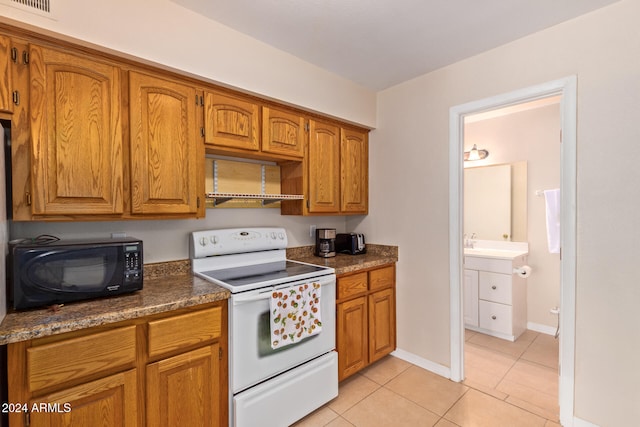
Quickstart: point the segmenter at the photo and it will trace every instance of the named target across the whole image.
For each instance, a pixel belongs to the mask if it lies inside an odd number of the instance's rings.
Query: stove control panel
[[[193,259],[202,258],[210,256],[262,251],[274,249],[286,249],[288,240],[285,229],[273,227],[257,227],[251,228],[218,229],[193,232],[190,237],[190,257]]]

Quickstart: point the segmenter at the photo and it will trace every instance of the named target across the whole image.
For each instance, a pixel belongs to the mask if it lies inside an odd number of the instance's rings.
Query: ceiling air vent
[[[27,11],[46,16],[51,17],[51,0],[0,0],[0,4],[3,4]]]

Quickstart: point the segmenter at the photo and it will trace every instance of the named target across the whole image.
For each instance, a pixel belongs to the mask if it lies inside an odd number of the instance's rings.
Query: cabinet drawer
[[[148,342],[149,356],[153,357],[206,341],[220,337],[222,332],[222,307],[214,307],[208,309],[162,319],[149,322],[148,337]]]
[[[130,366],[135,362],[135,325],[112,330],[38,346],[27,349],[27,367],[29,388],[32,392],[65,382],[82,378],[102,372],[111,371],[119,367]]]
[[[395,269],[393,265],[386,267],[370,271],[369,274],[369,289],[372,291],[385,288],[392,287],[395,282]]]
[[[344,277],[337,278],[338,298],[339,299],[364,293],[367,291],[368,284],[368,277],[366,272],[360,273]]]
[[[479,301],[479,322],[480,328],[486,329],[508,335],[512,335],[512,306],[486,301]]]
[[[480,271],[479,276],[479,299],[506,304],[512,304],[512,276],[510,275]]]
[[[464,255],[464,268],[469,269],[499,273],[508,274],[512,274],[513,265],[513,261],[508,259],[499,259],[480,257]]]

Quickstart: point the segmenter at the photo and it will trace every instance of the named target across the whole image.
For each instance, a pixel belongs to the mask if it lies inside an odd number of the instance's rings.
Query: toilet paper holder
[[[525,265],[524,266],[516,267],[513,268],[513,274],[515,274],[522,278],[526,278],[530,276],[532,272],[531,266]]]

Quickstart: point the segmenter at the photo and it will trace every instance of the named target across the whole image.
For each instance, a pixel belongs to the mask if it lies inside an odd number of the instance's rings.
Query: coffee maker
[[[316,240],[315,255],[317,256],[326,258],[331,257],[335,257],[336,253],[335,248],[336,229],[316,229]]]

